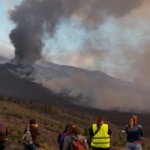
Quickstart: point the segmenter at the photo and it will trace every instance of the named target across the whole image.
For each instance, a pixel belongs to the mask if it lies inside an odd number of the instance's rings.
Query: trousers
[[[133,143],[127,142],[126,145],[126,150],[142,150],[141,143],[140,145],[137,141],[137,143]]]

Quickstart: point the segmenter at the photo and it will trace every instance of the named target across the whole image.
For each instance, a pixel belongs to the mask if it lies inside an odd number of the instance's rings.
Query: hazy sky
[[[9,38],[9,34],[12,29],[14,26],[14,24],[10,21],[8,11],[10,10],[8,9],[13,9],[14,7],[14,5],[18,4],[23,0],[0,0],[0,16],[1,20],[0,27],[0,55],[10,58],[14,57],[14,49],[11,43]]]
[[[102,2],[98,6],[105,5],[100,8],[96,8],[97,6],[90,1],[86,4],[91,4],[80,8],[82,9],[74,12],[70,18],[65,20],[60,20],[56,27],[53,37],[46,36],[43,40],[45,43],[42,53],[44,59],[51,61],[55,63],[62,64],[71,65],[84,68],[91,70],[99,70],[103,71],[112,76],[122,79],[135,82],[140,80],[144,83],[143,78],[150,79],[146,77],[150,75],[149,67],[150,63],[149,59],[149,55],[150,25],[150,0],[132,0],[128,3],[127,1],[123,0],[105,0],[106,3]],[[0,16],[1,20],[0,29],[0,55],[7,57],[14,57],[14,48],[11,43],[9,39],[9,35],[11,31],[15,26],[9,19],[8,9],[14,9],[14,5],[20,4],[22,0],[0,0]],[[90,25],[96,23],[96,27],[91,29],[87,29]],[[99,9],[102,11],[93,11]],[[86,1],[80,0],[84,3]]]

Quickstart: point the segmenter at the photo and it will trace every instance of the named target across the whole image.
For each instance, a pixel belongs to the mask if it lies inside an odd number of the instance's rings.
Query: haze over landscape
[[[150,96],[150,71],[149,66],[150,62],[149,55],[149,27],[150,23],[149,18],[149,8],[150,4],[149,0],[133,0],[129,1],[123,0],[96,0],[91,2],[90,0],[78,0],[74,1],[64,0],[22,0],[14,0],[8,1],[0,0],[1,13],[5,13],[3,17],[8,17],[10,25],[4,26],[6,18],[1,26],[0,41],[0,55],[5,56],[0,58],[3,65],[0,65],[1,71],[1,78],[6,80],[6,87],[1,94],[7,94],[13,96],[25,97],[23,92],[19,96],[17,92],[8,93],[7,83],[9,86],[9,81],[20,79],[20,83],[29,82],[34,84],[35,89],[37,83],[48,89],[54,93],[76,98],[73,103],[84,106],[106,110],[112,110],[142,112],[149,112]],[[11,65],[6,64],[8,56],[10,60]],[[10,37],[10,41],[2,38],[6,36]],[[7,81],[6,74],[10,76],[11,80]],[[29,98],[35,98],[33,95]]]

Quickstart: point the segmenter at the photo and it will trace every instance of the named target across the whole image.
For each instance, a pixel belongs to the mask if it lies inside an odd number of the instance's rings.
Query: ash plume
[[[132,49],[128,43],[123,40],[133,36],[128,35],[123,37],[122,34],[129,33],[127,29],[128,28],[135,30],[136,24],[135,20],[128,16],[133,15],[135,19],[139,17],[138,8],[145,3],[149,3],[148,0],[129,0],[131,1],[123,0],[24,0],[21,4],[10,11],[10,19],[15,23],[16,27],[11,31],[10,36],[11,41],[15,48],[15,56],[14,61],[18,64],[26,65],[31,64],[42,58],[42,54],[46,41],[54,38],[57,31],[61,29],[61,25],[65,25],[74,20],[79,20],[79,25],[77,27],[79,31],[84,28],[85,33],[91,33],[89,34],[85,34],[81,39],[84,46],[74,53],[80,54],[80,58],[76,59],[78,64],[88,62],[95,65],[94,69],[101,68],[101,65],[98,60],[100,59],[105,61],[105,58],[111,59],[118,64],[124,63],[123,58],[127,63],[128,59],[133,60],[129,70],[125,74],[124,80],[128,76],[128,81],[132,81],[136,80],[134,74],[138,80],[142,77],[141,83],[146,84],[149,77],[149,62],[149,55],[148,50],[143,51],[142,56],[134,51],[133,56],[125,49]],[[83,74],[79,71],[75,70],[70,78],[56,78],[56,76],[53,78],[47,77],[49,81],[41,80],[34,81],[41,84],[56,93],[60,93],[65,90],[70,91],[69,96],[76,96],[82,93],[87,96],[92,97],[92,102],[88,104],[90,106],[102,109],[119,109],[123,111],[130,111],[136,106],[137,109],[141,111],[148,109],[148,99],[149,95],[142,90],[137,88],[120,88],[117,81],[112,81],[112,84],[104,84],[108,82],[102,78],[99,83],[94,79]],[[99,28],[107,22],[111,18],[116,23],[117,27],[120,27],[117,35],[111,35],[108,33],[103,33]],[[65,58],[66,61],[70,60],[70,54],[63,52],[63,59],[61,54],[58,56],[54,55],[55,58],[63,62]],[[111,51],[117,45],[122,50],[117,56],[115,51]],[[105,47],[107,45],[114,43],[116,36],[120,40],[115,46]],[[83,61],[83,56],[87,56],[88,59]],[[36,80],[37,75],[33,74],[32,77]],[[83,98],[79,103],[84,104]],[[130,77],[129,72],[134,72]],[[103,38],[102,33],[107,35]],[[139,14],[143,17],[146,14]],[[111,36],[110,43],[108,37]],[[104,45],[102,48],[98,45]],[[104,50],[108,48],[108,52]],[[118,71],[114,73],[118,75]],[[49,45],[49,50],[52,50]],[[113,82],[117,85],[115,87]],[[139,26],[141,27],[141,21]],[[95,79],[95,74],[93,76]]]
[[[87,0],[24,0],[20,5],[15,7],[15,9],[10,11],[10,19],[16,24],[16,28],[11,31],[10,36],[11,41],[15,48],[15,55],[14,62],[21,64],[28,64],[33,63],[38,60],[42,57],[41,53],[43,49],[44,45],[44,41],[46,38],[53,37],[57,29],[57,25],[64,20],[69,20],[72,18],[79,18],[82,22],[87,30],[94,30],[96,26],[100,25],[106,18],[110,16],[115,17],[120,17],[125,15],[141,5],[145,0],[132,0],[128,1],[124,0],[111,0],[93,0],[95,1]]]

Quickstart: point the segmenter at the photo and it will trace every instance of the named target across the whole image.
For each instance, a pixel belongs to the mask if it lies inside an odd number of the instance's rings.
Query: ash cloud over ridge
[[[43,49],[44,45],[44,41],[45,33],[47,37],[53,37],[57,28],[58,23],[59,25],[60,20],[63,21],[63,18],[68,19],[68,20],[74,17],[79,18],[82,22],[87,30],[93,30],[102,23],[108,16],[119,17],[123,16],[141,5],[145,0],[133,0],[129,1],[123,0],[109,0],[93,0],[95,1],[87,0],[24,0],[20,5],[15,7],[15,9],[10,11],[10,19],[16,24],[16,28],[11,31],[10,36],[11,41],[15,48],[15,59],[14,59],[17,63],[24,64],[33,63],[41,58],[41,53]]]
[[[117,37],[123,39],[129,36],[122,36],[127,30],[129,27],[138,37],[138,32],[139,28],[146,29],[143,23],[139,22],[139,27],[136,23],[137,19],[140,16],[142,20],[146,13],[140,13],[139,8],[142,7],[143,11],[146,5],[150,4],[148,0],[129,0],[131,1],[123,0],[24,0],[20,5],[15,7],[15,9],[10,11],[10,17],[12,21],[16,24],[16,28],[13,29],[10,34],[10,38],[15,48],[15,56],[14,61],[18,64],[26,65],[32,63],[33,63],[42,58],[42,52],[45,44],[45,40],[53,38],[58,30],[60,24],[66,24],[73,19],[77,19],[81,22],[82,28],[84,27],[85,31],[90,32],[94,31],[97,32],[99,27],[109,20],[109,18],[113,18],[115,22],[120,28]],[[149,103],[148,98],[149,95],[146,95],[146,98],[137,89],[132,92],[129,90],[125,92],[124,89],[114,91],[108,88],[98,88],[91,91],[90,87],[94,87],[94,84],[83,75],[76,78],[76,74],[70,79],[53,79],[48,82],[42,82],[43,86],[51,89],[55,92],[63,91],[66,86],[72,90],[71,95],[75,95],[79,93],[78,89],[82,90],[83,93],[92,95],[95,99],[92,103],[93,107],[107,108],[115,108],[117,103],[117,108],[123,108],[126,110],[131,110],[135,106],[141,110],[147,109],[147,104]],[[126,67],[123,62],[129,62],[126,71],[122,77],[126,80],[127,77],[129,81],[133,81],[140,86],[143,84],[149,86],[149,77],[150,73],[149,68],[150,61],[149,60],[149,42],[145,40],[145,38],[139,36],[140,48],[137,44],[133,50],[128,50],[134,48],[123,40],[118,44],[122,51],[119,51],[117,55],[113,52],[106,51],[102,49],[97,49],[92,46],[100,43],[99,38],[101,31],[96,35],[90,34],[94,37],[95,41],[91,40],[92,39],[86,37],[82,39],[85,44],[88,48],[83,49],[76,52],[80,52],[81,58],[87,55],[88,57],[92,55],[96,60],[105,58],[106,57],[113,59],[117,64],[122,64]],[[138,41],[132,39],[136,36],[130,34],[133,44]],[[149,32],[143,30],[141,36],[143,33],[148,34]],[[71,57],[66,55],[67,54],[63,54],[67,59]],[[100,66],[97,62],[95,70]],[[107,32],[104,40],[108,38]],[[121,76],[117,71],[116,73],[120,78]],[[135,21],[130,16],[134,16]],[[86,82],[80,83],[81,80]],[[112,39],[116,40],[112,35]],[[128,105],[131,101],[132,101],[132,104]],[[61,56],[57,58],[62,59]],[[92,60],[89,61],[93,64]],[[100,96],[102,101],[99,100]],[[77,82],[78,80],[78,84],[74,84]],[[122,62],[122,57],[124,59]],[[80,28],[80,25],[77,27]],[[48,48],[51,50],[51,47]],[[136,49],[138,51],[134,51]]]

